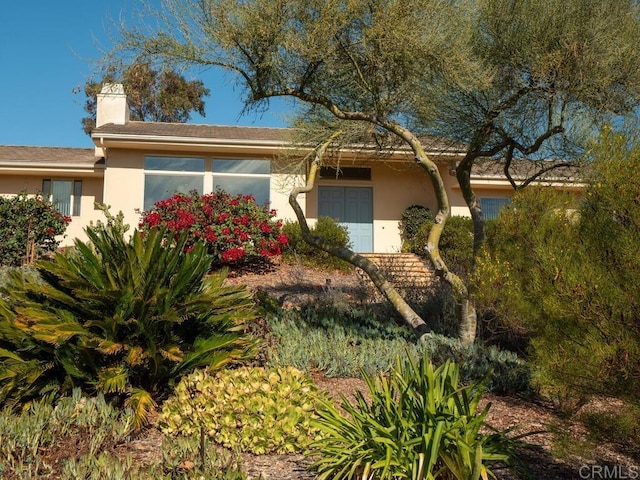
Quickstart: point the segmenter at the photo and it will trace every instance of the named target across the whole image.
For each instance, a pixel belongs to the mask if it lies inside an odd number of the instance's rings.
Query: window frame
[[[497,218],[502,208],[503,208],[511,203],[511,197],[497,196],[479,196],[479,201],[483,215],[484,220],[492,220]],[[495,204],[488,208],[487,204],[485,203],[489,201],[495,201]],[[487,216],[487,212],[492,212],[491,216]],[[495,211],[495,216],[493,213]]]
[[[144,207],[150,202],[147,202],[147,187],[146,189],[147,176],[156,176],[177,177],[181,176],[202,178],[202,187],[199,191],[203,194],[213,193],[216,189],[216,179],[230,178],[249,179],[264,179],[268,181],[267,196],[266,205],[271,204],[271,160],[268,158],[227,157],[195,156],[178,156],[155,154],[145,154],[143,158],[143,175],[144,179],[142,197],[143,211],[151,207]],[[239,172],[239,173],[224,171],[216,172],[216,161],[223,161],[227,162],[231,161],[265,162],[268,166],[268,173],[253,173]],[[186,160],[190,159],[202,161],[202,170],[177,170],[153,168],[147,168],[147,159],[162,159],[171,159]],[[246,192],[243,194],[252,194],[252,192]]]
[[[83,179],[57,178],[42,178],[42,195],[48,202],[52,203],[57,211],[63,215],[71,217],[81,217],[81,210],[83,191]],[[60,206],[55,204],[53,196],[54,186],[56,182],[71,182],[71,192],[69,196],[69,212],[61,211]]]

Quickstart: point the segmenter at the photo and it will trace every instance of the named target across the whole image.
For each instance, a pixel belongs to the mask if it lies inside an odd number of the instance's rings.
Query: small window
[[[320,172],[320,179],[357,180],[364,180],[371,181],[371,169],[366,167],[342,167],[338,168],[334,167],[321,167]]]
[[[492,198],[486,197],[484,198],[480,198],[480,204],[483,214],[484,219],[488,220],[497,218],[501,209],[510,203],[510,198],[502,197],[496,197]]]
[[[42,192],[45,198],[52,202],[57,211],[66,216],[80,216],[81,212],[82,184],[82,180],[66,180],[44,179],[42,186]]]

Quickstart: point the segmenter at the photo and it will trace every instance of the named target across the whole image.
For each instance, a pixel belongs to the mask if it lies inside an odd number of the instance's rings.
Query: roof
[[[0,145],[0,166],[15,167],[21,166],[28,167],[57,167],[92,168],[104,164],[104,159],[96,157],[94,148],[45,147],[39,146],[24,146]]]
[[[551,168],[540,176],[538,180],[543,181],[549,181],[553,182],[558,181],[566,182],[580,179],[580,165],[576,163],[553,160],[537,160],[513,159],[509,171],[514,180],[519,181],[525,180],[537,174],[539,172]],[[505,159],[501,158],[482,158],[475,161],[472,170],[472,178],[476,180],[481,179],[506,179],[504,172]]]
[[[291,128],[277,128],[211,125],[198,124],[131,121],[125,124],[105,124],[93,130],[92,137],[99,138],[104,135],[123,136],[141,136],[201,139],[235,140],[250,141],[283,142],[287,140],[291,134]]]

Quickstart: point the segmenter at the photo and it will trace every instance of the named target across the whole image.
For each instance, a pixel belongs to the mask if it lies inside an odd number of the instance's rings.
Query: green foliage
[[[43,402],[35,402],[18,416],[5,407],[0,413],[0,475],[4,478],[14,475],[18,478],[45,478],[38,475],[49,477],[55,467],[41,458],[42,452],[60,445],[65,439],[80,436],[88,440],[85,445],[86,455],[95,456],[103,449],[127,440],[130,429],[130,416],[106,403],[104,397],[100,395],[95,398],[82,397],[80,390],[75,389],[70,397],[61,398],[55,407]]]
[[[311,424],[319,397],[315,386],[309,377],[293,367],[265,369],[254,367],[243,367],[236,369],[222,370],[212,377],[203,371],[197,371],[182,379],[175,389],[175,393],[163,406],[160,418],[160,426],[165,434],[198,438],[204,431],[209,439],[225,447],[255,454],[278,453],[290,453],[304,451],[311,441],[318,436],[318,432]]]
[[[122,83],[129,103],[131,120],[163,122],[185,122],[189,120],[192,112],[196,112],[203,116],[205,104],[203,98],[209,94],[209,89],[205,88],[202,80],[188,80],[176,71],[167,69],[160,71],[154,70],[148,63],[130,65],[122,74],[120,79],[114,70],[108,71],[100,81],[89,80],[84,87],[84,93],[87,98],[84,109],[90,115],[82,119],[83,129],[89,136],[95,127],[97,108],[97,96],[105,83]]]
[[[31,263],[36,259],[56,250],[61,241],[55,238],[63,235],[71,219],[58,213],[52,204],[39,196],[28,196],[26,192],[12,197],[0,197],[0,240],[0,266],[19,266]]]
[[[640,210],[636,195],[640,188],[640,148],[625,138],[605,131],[600,145],[594,149],[595,160],[591,166],[589,184],[580,203],[573,196],[544,191],[529,190],[514,197],[513,207],[503,211],[498,221],[496,234],[491,240],[491,247],[479,264],[476,280],[480,305],[495,312],[499,320],[529,339],[536,379],[548,394],[561,403],[578,406],[589,394],[600,392],[623,396],[636,403],[640,389],[640,380],[636,374],[640,369],[640,301],[631,286],[640,283]]]
[[[429,208],[419,205],[413,205],[403,210],[399,224],[400,233],[403,244],[403,249],[416,253],[416,247],[414,243],[416,237],[426,223],[432,225],[433,219],[433,215]]]
[[[327,402],[319,413],[320,419],[315,422],[324,434],[314,445],[321,458],[314,463],[321,479],[379,478],[384,479],[409,478],[417,480],[447,476],[461,480],[476,480],[492,474],[489,468],[491,462],[508,460],[511,452],[509,441],[502,433],[481,433],[490,406],[479,412],[478,405],[485,388],[487,379],[465,386],[459,385],[459,368],[449,361],[437,368],[424,356],[417,362],[411,359],[399,360],[390,374],[373,378],[365,376],[371,401],[367,401],[360,391],[354,404],[343,398],[342,407],[346,415]]]
[[[222,286],[226,272],[206,276],[212,260],[201,243],[196,244],[190,252],[185,251],[186,238],[182,237],[173,245],[166,245],[164,231],[150,230],[144,238],[136,230],[128,241],[119,230],[100,224],[86,229],[91,244],[76,242],[73,250],[35,264],[42,280],[37,281],[19,271],[11,271],[9,282],[1,291],[8,301],[0,300],[0,402],[12,406],[45,397],[51,399],[68,393],[75,385],[90,393],[101,392],[122,401],[132,409],[136,427],[145,421],[156,402],[164,397],[172,383],[194,368],[206,366],[214,369],[245,357],[252,343],[242,331],[244,322],[256,315],[249,291],[245,287]]]
[[[473,223],[470,217],[453,216],[448,219],[440,239],[439,246],[440,252],[443,259],[449,268],[457,274],[466,278],[469,274],[471,270],[473,261]],[[423,257],[428,257],[426,249],[428,237],[434,222],[430,221],[423,224],[416,234],[413,244],[413,252]]]
[[[162,465],[142,465],[134,463],[130,455],[122,458],[110,452],[114,447],[130,440],[129,434],[131,417],[127,413],[108,404],[102,395],[94,398],[83,397],[79,389],[75,389],[70,397],[61,398],[55,406],[37,401],[19,414],[5,408],[0,413],[0,477],[8,478],[108,479],[112,480],[137,478],[162,479],[198,479],[202,477],[219,480],[240,480],[244,478],[235,459],[229,455],[217,454],[213,448],[205,448],[203,463],[199,440],[171,439],[162,440]],[[76,448],[65,450],[63,446],[71,444]]]
[[[303,240],[300,228],[297,222],[290,222],[288,221],[284,223],[282,231],[287,235],[289,242],[283,252],[283,258],[289,261],[299,260],[305,265],[321,269],[327,269],[348,270],[353,267],[346,262],[334,256],[307,243]],[[317,221],[310,229],[311,235],[323,238],[332,244],[343,247],[350,248],[351,244],[349,237],[347,228],[341,225],[330,217],[319,217]]]
[[[424,351],[437,366],[449,360],[454,361],[459,365],[463,383],[468,383],[494,372],[488,384],[489,390],[498,393],[511,393],[526,394],[531,393],[530,372],[528,365],[512,353],[478,343],[465,347],[458,340],[435,334],[428,337],[423,345],[416,344],[415,336],[409,329],[396,325],[385,318],[378,318],[366,312],[336,308],[319,308],[314,304],[297,310],[282,311],[268,317],[269,334],[266,343],[267,364],[275,366],[292,366],[307,371],[321,370],[329,377],[358,377],[366,374],[370,376],[389,371],[398,356],[407,352],[414,358],[418,358]]]
[[[153,229],[164,228],[168,237],[173,239],[185,234],[187,239],[186,248],[190,249],[198,241],[203,242],[217,265],[225,265],[249,261],[279,255],[282,247],[288,243],[288,237],[281,232],[281,222],[273,219],[277,212],[256,204],[254,198],[249,195],[231,195],[219,189],[213,193],[201,195],[196,191],[192,191],[187,194],[177,193],[169,198],[156,202],[153,208],[142,213],[140,228],[143,233]]]
[[[606,442],[615,444],[619,449],[627,453],[635,459],[640,461],[640,426],[637,419],[640,418],[640,406],[630,404],[622,405],[622,408],[615,404],[610,409],[603,411],[586,411],[580,414],[580,419],[589,430],[591,439],[596,445],[601,445]]]
[[[95,480],[107,479],[112,480],[126,480],[140,478],[152,480],[200,480],[204,478],[208,480],[242,480],[246,479],[237,460],[233,455],[223,452],[218,452],[212,448],[206,448],[202,453],[200,441],[196,438],[163,439],[162,446],[162,465],[145,466],[134,463],[130,455],[121,458],[109,452],[102,452],[97,455],[83,455],[78,459],[71,457],[65,461],[60,476],[61,480],[74,480],[78,479]]]

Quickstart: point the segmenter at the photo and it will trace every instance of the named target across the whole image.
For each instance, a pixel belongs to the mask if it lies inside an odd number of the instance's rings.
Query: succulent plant
[[[226,447],[256,454],[277,453],[290,453],[302,451],[319,435],[319,431],[310,424],[315,417],[318,406],[319,393],[312,381],[306,374],[292,367],[266,369],[258,367],[243,367],[221,371],[212,376],[201,369],[184,378],[176,387],[174,395],[164,403],[158,423],[164,433],[170,435],[197,436],[203,432],[211,441]]]

